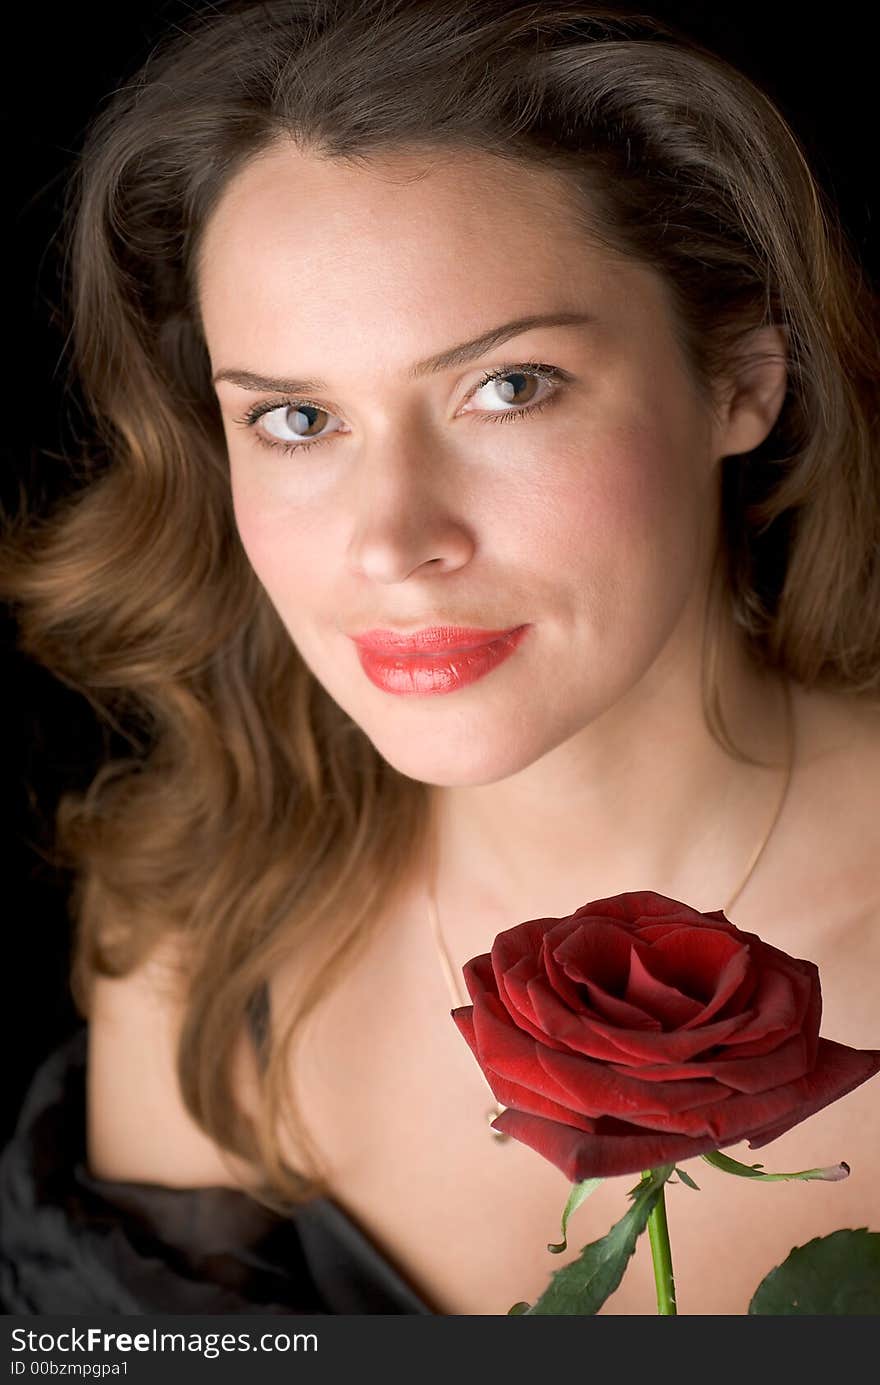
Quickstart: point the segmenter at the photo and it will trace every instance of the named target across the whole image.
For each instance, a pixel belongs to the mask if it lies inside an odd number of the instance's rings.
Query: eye
[[[282,442],[287,443],[290,439],[284,430],[291,430],[295,436],[302,437],[306,443],[314,440],[313,433],[317,428],[320,433],[319,418],[331,418],[335,416],[313,405],[299,402],[284,405],[279,408],[270,409],[262,414],[263,426],[270,435]],[[302,445],[294,443],[294,447]]]
[[[497,392],[494,402],[499,408],[490,407],[474,411],[479,421],[502,423],[536,414],[549,405],[561,391],[564,383],[573,379],[569,372],[552,365],[530,363],[497,368],[484,374],[468,397],[468,403],[490,386],[500,386],[500,399]],[[289,400],[279,403],[264,402],[255,405],[234,422],[249,428],[260,445],[289,453],[310,449],[330,441],[339,428],[326,429],[320,420],[339,417],[312,403],[300,400]],[[302,440],[291,440],[291,433]],[[320,436],[309,436],[317,430]]]
[[[530,411],[535,402],[536,393],[539,402],[554,390],[547,387],[549,382],[555,380],[559,373],[552,367],[534,365],[497,369],[485,374],[470,398],[476,398],[485,391],[491,406],[493,390],[496,390],[494,403],[501,403],[503,413],[508,411],[503,406],[514,404],[521,407],[520,412]],[[545,387],[542,395],[541,390],[542,383]]]

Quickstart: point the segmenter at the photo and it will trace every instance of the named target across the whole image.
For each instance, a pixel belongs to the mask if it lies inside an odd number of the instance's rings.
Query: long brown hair
[[[721,535],[713,587],[713,629],[731,618],[759,667],[873,700],[880,694],[880,440],[877,298],[796,136],[769,97],[728,63],[658,20],[561,0],[360,0],[272,0],[207,7],[167,37],[93,121],[73,179],[62,226],[72,367],[93,416],[94,436],[74,492],[41,517],[27,507],[5,519],[0,593],[17,608],[20,648],[89,700],[100,716],[124,734],[132,754],[104,762],[86,791],[61,796],[54,825],[59,860],[74,866],[72,995],[86,1018],[93,975],[127,973],[169,932],[178,935],[187,959],[178,1070],[184,1103],[217,1144],[266,1170],[261,1198],[282,1210],[328,1189],[290,1085],[289,1048],[311,1010],[371,937],[371,925],[425,843],[429,787],[397,773],[314,679],[255,577],[236,535],[223,433],[195,300],[193,273],[205,224],[226,185],[252,157],[282,136],[324,157],[353,162],[400,150],[476,149],[524,165],[552,166],[569,186],[586,235],[665,277],[686,362],[706,400],[754,328],[776,324],[788,334],[788,389],[778,421],[759,449],[723,462]],[[276,1023],[261,1109],[252,1122],[233,1100],[232,1060],[252,994],[291,952],[302,956],[295,1010]],[[703,682],[706,721],[728,753],[741,755],[726,731],[712,675]],[[279,1118],[304,1155],[294,1171],[280,1153]]]

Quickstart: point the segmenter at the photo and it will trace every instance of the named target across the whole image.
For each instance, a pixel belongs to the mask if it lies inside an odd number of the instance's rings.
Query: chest
[[[565,1254],[552,1255],[545,1246],[561,1239],[561,1216],[571,1186],[561,1172],[523,1144],[493,1138],[485,1115],[493,1100],[480,1069],[450,1017],[450,997],[437,970],[419,970],[414,959],[390,952],[370,983],[356,975],[340,986],[309,1031],[300,1051],[297,1085],[312,1133],[327,1156],[333,1195],[436,1312],[504,1315],[515,1301],[540,1297],[554,1272],[575,1259],[584,1245],[604,1235],[625,1211],[637,1174],[609,1179],[572,1215]],[[680,1313],[743,1315],[760,1280],[798,1244],[848,1225],[880,1229],[880,1200],[876,1168],[880,1139],[880,1080],[874,1080],[817,1114],[764,1149],[750,1152],[745,1143],[725,1151],[745,1163],[763,1163],[769,1171],[793,1171],[847,1160],[853,1171],[844,1183],[764,1183],[727,1176],[696,1158],[684,1164],[701,1191],[677,1183],[667,1188],[667,1209]],[[853,929],[818,961],[826,1000],[822,1033],[856,1047],[879,1046],[880,968],[877,945]],[[602,1310],[606,1314],[655,1314],[656,1308],[649,1242],[644,1235],[621,1285]]]

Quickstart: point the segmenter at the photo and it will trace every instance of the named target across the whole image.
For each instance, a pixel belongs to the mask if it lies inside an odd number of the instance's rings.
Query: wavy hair
[[[185,958],[177,1074],[186,1109],[218,1146],[263,1171],[256,1198],[281,1211],[328,1190],[325,1174],[296,1100],[289,1051],[306,1017],[369,940],[374,923],[427,842],[430,788],[395,771],[311,674],[249,565],[235,530],[226,449],[193,287],[202,232],[225,187],[250,160],[278,140],[353,165],[395,151],[475,149],[524,166],[552,167],[569,186],[586,236],[664,276],[688,370],[707,402],[755,328],[774,324],[786,331],[789,385],[776,424],[758,449],[723,461],[719,542],[707,610],[703,696],[707,724],[726,752],[746,760],[725,730],[714,660],[723,619],[740,632],[758,667],[872,700],[880,695],[880,346],[876,294],[795,133],[769,97],[727,61],[657,19],[564,0],[360,0],[243,0],[198,11],[168,35],[91,121],[59,226],[69,366],[90,411],[90,440],[71,461],[78,484],[43,515],[27,502],[5,518],[0,593],[16,610],[19,648],[84,697],[132,751],[103,761],[86,790],[61,795],[52,824],[58,860],[73,869],[70,982],[77,1010],[88,1018],[92,977],[127,974],[173,933]],[[233,1097],[233,1057],[253,994],[291,953],[299,957],[296,1003],[274,1031],[258,1109],[247,1115]],[[300,1157],[292,1168],[283,1156],[278,1124],[285,1121]]]

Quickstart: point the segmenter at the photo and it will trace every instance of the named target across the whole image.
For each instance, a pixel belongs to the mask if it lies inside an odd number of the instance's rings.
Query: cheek
[[[322,553],[326,562],[329,549],[326,536],[319,525],[309,523],[296,516],[291,508],[259,490],[237,484],[233,475],[232,492],[233,508],[240,542],[255,573],[288,629],[298,612],[306,612],[320,602],[320,594],[329,590],[326,571],[322,566]]]
[[[642,424],[602,433],[587,446],[575,443],[561,457],[552,482],[534,515],[533,541],[537,549],[547,554],[555,569],[568,569],[587,598],[592,594],[604,610],[611,595],[640,595],[649,607],[661,592],[676,584],[676,573],[687,584],[695,572],[703,502],[698,494],[693,465],[693,445],[679,441],[662,426]]]

